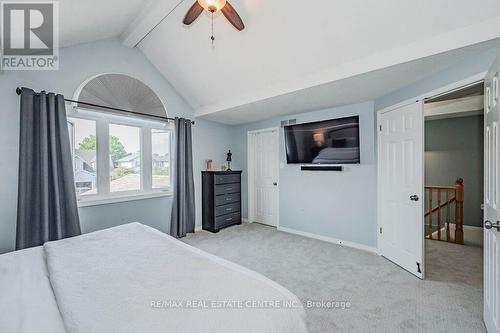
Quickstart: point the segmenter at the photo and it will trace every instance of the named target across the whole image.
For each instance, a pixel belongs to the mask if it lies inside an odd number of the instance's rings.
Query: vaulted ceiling
[[[79,3],[94,3],[97,8],[105,6],[104,11],[86,17],[91,22],[98,18],[100,28],[88,23],[84,30],[90,35],[100,29],[103,37],[119,33],[125,45],[139,48],[196,111],[198,116],[233,124],[259,120],[283,114],[364,101],[378,97],[452,65],[485,49],[499,44],[500,32],[500,0],[459,1],[453,0],[434,0],[404,1],[382,0],[375,1],[357,0],[346,1],[330,0],[301,1],[295,0],[231,0],[232,5],[238,10],[247,28],[240,33],[219,14],[214,17],[215,45],[210,44],[210,14],[204,13],[189,27],[182,25],[182,18],[195,0],[103,1],[91,0],[85,1],[67,0],[75,6],[86,6]],[[70,30],[77,37],[76,29]],[[103,20],[104,14],[110,21]]]
[[[135,19],[140,12],[146,9],[157,0],[63,0],[59,2],[59,19],[60,47],[67,47],[73,45],[119,36]]]

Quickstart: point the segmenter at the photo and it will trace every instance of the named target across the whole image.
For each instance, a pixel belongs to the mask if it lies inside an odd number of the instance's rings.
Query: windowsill
[[[124,202],[140,200],[172,196],[173,195],[172,191],[153,191],[151,192],[142,193],[124,194],[119,194],[96,198],[96,197],[92,198],[92,197],[81,199],[77,201],[78,208],[85,207],[103,205]]]

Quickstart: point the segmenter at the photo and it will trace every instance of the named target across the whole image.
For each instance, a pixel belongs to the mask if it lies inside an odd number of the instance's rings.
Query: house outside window
[[[155,121],[147,119],[127,117],[103,112],[78,108],[68,112],[68,128],[71,140],[76,194],[80,205],[106,203],[116,201],[162,195],[171,194],[171,147],[173,124]],[[161,133],[161,140],[158,140],[158,133]]]
[[[73,102],[66,105],[68,120],[68,128],[73,159],[75,186],[79,206],[93,205],[171,195],[172,156],[171,151],[173,124],[164,120],[167,114],[164,104],[152,89],[139,80],[124,74],[104,73],[85,80],[76,91],[72,99],[80,102]]]

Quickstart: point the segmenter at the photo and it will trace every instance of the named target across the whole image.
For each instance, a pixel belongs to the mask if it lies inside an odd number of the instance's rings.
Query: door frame
[[[247,181],[248,197],[248,222],[252,223],[254,219],[255,212],[254,211],[255,207],[254,198],[255,191],[254,160],[253,140],[251,138],[252,135],[262,133],[275,131],[277,145],[277,149],[276,164],[278,171],[277,176],[278,188],[277,195],[277,199],[278,205],[276,213],[276,228],[279,228],[280,217],[279,193],[280,179],[279,181],[280,159],[280,127],[272,127],[263,129],[248,131],[247,134],[247,159],[248,177]]]
[[[381,124],[380,121],[381,115],[407,105],[446,93],[474,83],[484,80],[487,74],[487,71],[485,71],[453,83],[437,88],[414,97],[376,111],[376,141],[377,152],[376,150],[377,158],[377,230],[376,228],[377,236],[377,254],[382,255],[380,246],[381,240],[380,228],[382,227],[381,207],[381,203],[379,199],[381,196],[381,187],[379,182],[381,175],[381,164],[379,150],[380,152],[380,137],[381,133],[379,129]],[[420,121],[423,121],[423,130],[425,130],[425,117]],[[425,252],[421,263],[425,266]],[[424,178],[422,178],[422,189],[425,187]],[[425,144],[422,148],[425,156]],[[425,250],[425,241],[423,238],[424,246],[424,252]],[[425,279],[425,275],[421,278]]]

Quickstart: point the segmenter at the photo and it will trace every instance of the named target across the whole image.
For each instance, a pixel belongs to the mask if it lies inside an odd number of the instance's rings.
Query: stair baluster
[[[464,244],[463,225],[464,190],[463,179],[459,178],[456,181],[454,186],[427,186],[425,187],[428,198],[428,202],[429,206],[425,214],[428,221],[428,229],[426,234],[426,238],[434,240],[438,240],[460,244]],[[454,238],[451,237],[451,205],[455,204],[455,229]],[[443,228],[443,218],[442,209],[446,208],[445,225]],[[437,218],[436,231],[434,231],[434,213],[437,213]],[[436,193],[437,199],[437,206],[433,207],[434,199],[434,193]],[[442,239],[442,231],[446,231],[446,239]],[[445,200],[443,203],[443,191],[445,194]]]

